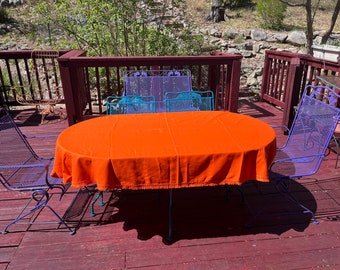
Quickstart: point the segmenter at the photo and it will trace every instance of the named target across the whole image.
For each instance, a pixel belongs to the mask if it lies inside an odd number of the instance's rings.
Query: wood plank
[[[58,229],[55,224],[32,226],[30,231],[17,232],[0,235],[0,269],[99,269],[127,269],[131,268],[168,269],[304,269],[318,268],[340,269],[339,219],[340,213],[339,202],[340,198],[339,169],[334,169],[334,152],[324,160],[319,172],[312,177],[300,179],[293,187],[294,191],[304,203],[312,205],[319,219],[320,225],[310,224],[309,218],[304,215],[291,215],[279,218],[266,217],[253,228],[246,229],[242,226],[251,216],[247,208],[240,205],[240,197],[238,192],[232,188],[229,200],[225,200],[225,187],[206,189],[177,190],[174,194],[174,242],[167,245],[162,243],[168,232],[168,191],[125,192],[120,201],[107,201],[104,207],[96,206],[97,216],[93,218],[89,216],[89,208],[85,206],[81,224],[75,236],[71,236],[62,226]],[[273,209],[295,209],[283,200],[269,199],[261,195],[260,191],[271,194],[275,190],[269,185],[260,185],[250,182],[242,187],[251,208],[256,208],[264,204],[273,204]],[[35,118],[30,116],[31,111],[23,111],[15,115],[27,135],[57,133],[67,127],[67,122],[56,122],[43,125],[32,122]],[[21,199],[30,198],[30,194],[9,192],[0,187],[0,227],[5,226],[21,205]],[[266,103],[257,103],[246,103],[242,105],[245,112],[272,124],[281,124],[282,112]],[[59,213],[63,214],[71,203],[78,189],[70,189],[60,202],[56,194],[52,194],[51,205]],[[54,144],[43,140],[33,145],[42,153],[50,154],[54,152]],[[56,220],[45,208],[38,216],[38,220]],[[76,225],[80,218],[74,218],[72,226]],[[24,226],[15,227],[25,230]],[[106,193],[105,200],[110,195]]]
[[[14,247],[1,247],[0,252],[0,265],[2,264],[6,264],[10,263],[11,259],[14,255],[17,250],[18,247],[16,246]]]

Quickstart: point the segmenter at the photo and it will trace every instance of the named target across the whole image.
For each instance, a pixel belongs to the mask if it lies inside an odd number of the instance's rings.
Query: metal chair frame
[[[14,224],[47,224],[54,223],[63,224],[69,231],[72,236],[76,231],[67,225],[66,223],[49,204],[50,198],[49,190],[54,189],[60,189],[60,201],[70,185],[62,185],[62,179],[51,177],[50,173],[53,166],[53,158],[46,159],[39,157],[34,151],[27,140],[15,123],[10,115],[4,108],[0,108],[0,143],[1,147],[0,156],[0,182],[7,190],[15,192],[32,192],[31,198],[23,208],[15,219],[5,226],[2,233],[6,234],[10,226]],[[23,219],[30,217],[33,213],[43,208],[48,208],[57,218],[58,222],[38,222],[32,221],[24,222]],[[32,200],[35,204],[30,210],[28,208]],[[44,137],[40,135],[38,138]]]
[[[193,111],[214,110],[214,95],[213,91],[209,90],[191,90],[193,91],[177,92],[166,92],[164,98],[166,106],[166,112],[185,111]]]
[[[156,111],[156,102],[154,96],[144,96],[130,95],[128,96],[110,96],[106,98],[106,114],[128,114],[137,113],[135,114],[142,113],[152,113]]]
[[[289,201],[293,202],[301,208],[303,212],[311,215],[311,219],[315,224],[319,224],[314,213],[307,207],[298,201],[293,195],[289,189],[289,182],[303,177],[313,175],[318,171],[323,160],[326,155],[327,148],[333,137],[333,133],[340,118],[340,109],[338,105],[334,106],[335,103],[340,105],[340,95],[330,88],[326,86],[313,86],[309,85],[305,89],[297,109],[294,120],[290,129],[285,127],[288,132],[288,136],[285,144],[281,147],[277,149],[277,153],[274,161],[269,168],[270,179],[274,182],[276,188],[280,194],[285,196]],[[252,220],[256,219],[263,211],[262,209]],[[252,223],[250,221],[247,226]]]
[[[146,96],[151,95],[155,97],[156,103],[156,112],[162,112],[166,110],[165,106],[164,97],[165,92],[178,92],[189,91],[192,89],[191,74],[190,70],[184,69],[182,70],[127,70],[123,72],[124,91],[123,95],[131,95]]]
[[[338,164],[340,152],[340,135],[333,135],[333,141],[335,145],[336,157],[335,168],[338,168]]]

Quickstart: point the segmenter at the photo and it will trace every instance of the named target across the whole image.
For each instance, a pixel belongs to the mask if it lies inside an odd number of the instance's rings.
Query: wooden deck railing
[[[105,97],[109,95],[120,95],[123,89],[122,76],[123,71],[129,69],[145,69],[156,70],[179,69],[190,69],[192,76],[192,83],[193,89],[200,90],[212,90],[215,95],[215,109],[220,110],[227,110],[236,112],[238,107],[238,103],[240,76],[241,56],[221,53],[212,53],[207,56],[179,56],[131,57],[86,57],[84,51],[71,51],[59,58],[60,69],[64,91],[66,105],[70,125],[82,120],[89,115],[99,114],[103,113],[103,108]],[[96,108],[92,105],[96,103]]]
[[[207,56],[170,56],[148,57],[92,57],[86,56],[86,52],[81,50],[72,50],[70,51],[63,51],[60,58],[58,59],[67,113],[70,125],[83,120],[90,115],[102,114],[104,110],[104,101],[106,96],[111,95],[118,95],[122,93],[122,72],[127,69],[190,69],[192,76],[192,81],[193,89],[202,90],[213,90],[215,95],[215,109],[237,112],[239,89],[241,61],[242,57],[238,55],[227,54],[215,52]],[[29,69],[29,60],[31,57],[31,51],[0,51],[0,86],[2,86],[2,102],[9,104],[15,104],[15,93],[7,90],[11,87],[22,81],[24,77],[29,79],[30,74]]]
[[[87,117],[104,113],[104,101],[106,96],[122,94],[122,72],[127,69],[189,69],[192,74],[193,89],[201,90],[205,89],[213,90],[215,95],[215,109],[236,112],[238,107],[238,103],[240,76],[241,56],[221,53],[212,53],[206,56],[177,56],[141,57],[92,57],[86,56],[86,52],[81,50],[73,50],[69,51],[61,51],[59,61],[60,71],[68,117],[70,125],[80,121]],[[294,115],[294,110],[306,85],[311,84],[318,85],[317,75],[339,75],[340,67],[339,63],[326,62],[308,55],[278,51],[268,50],[265,57],[261,94],[261,99],[284,109],[284,115],[282,124],[290,126]],[[10,87],[29,77],[29,71],[31,51],[0,51],[0,103],[15,104],[15,93],[11,92]]]
[[[42,91],[46,96],[51,97],[52,86],[48,80],[58,85],[58,81],[60,80],[60,74],[54,74],[53,78],[49,78],[52,76],[52,72],[44,72],[44,67],[38,66],[46,61],[41,56],[41,61],[32,63],[37,60],[32,58],[32,51],[28,50],[23,51],[0,51],[0,105],[4,104],[9,105],[17,105],[17,95],[31,95],[33,85],[32,82],[34,82],[34,87],[38,88],[36,92],[39,92],[41,95],[35,97],[37,100],[43,97]],[[37,68],[42,68],[42,74],[36,70],[36,72],[32,72],[32,66],[37,64]],[[68,51],[56,51],[61,55],[62,55]],[[46,52],[53,52],[51,51],[43,51]]]
[[[305,87],[310,84],[314,85],[318,85],[319,83],[317,76],[322,75],[339,75],[340,69],[339,63],[335,63],[315,58],[309,55],[285,52],[279,51],[267,50],[265,56],[264,69],[261,90],[261,99],[271,103],[284,109],[284,114],[282,124],[288,126],[290,126],[294,117],[294,108],[298,103]]]

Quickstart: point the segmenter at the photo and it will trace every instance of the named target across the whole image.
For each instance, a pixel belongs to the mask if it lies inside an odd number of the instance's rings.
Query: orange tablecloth
[[[228,112],[214,111],[201,111],[197,112],[185,112],[142,114],[116,115],[99,117],[81,122],[68,128],[61,133],[57,140],[54,167],[51,175],[63,178],[65,183],[72,182],[72,187],[81,187],[96,183],[99,190],[109,190],[118,188],[129,189],[149,189],[190,187],[229,184],[240,184],[248,180],[268,181],[268,167],[273,160],[276,152],[276,142],[274,130],[264,122],[248,116]]]

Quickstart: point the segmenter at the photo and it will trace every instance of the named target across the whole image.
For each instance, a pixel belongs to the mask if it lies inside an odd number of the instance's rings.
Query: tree
[[[314,0],[316,1],[308,0],[279,0],[282,2],[288,5],[288,6],[297,7],[304,7],[306,11],[306,17],[307,27],[306,31],[307,41],[307,50],[309,54],[312,54],[313,36],[313,24],[317,9],[319,8],[321,0]],[[322,43],[326,43],[330,35],[333,30],[339,13],[340,7],[340,0],[337,0],[331,20],[330,28],[326,31],[326,33],[322,39]]]
[[[326,43],[330,36],[333,30],[337,19],[339,14],[340,8],[340,0],[338,0],[335,6],[333,14],[331,18],[331,23],[329,29],[327,30],[322,38],[322,39],[321,43],[324,44]]]

